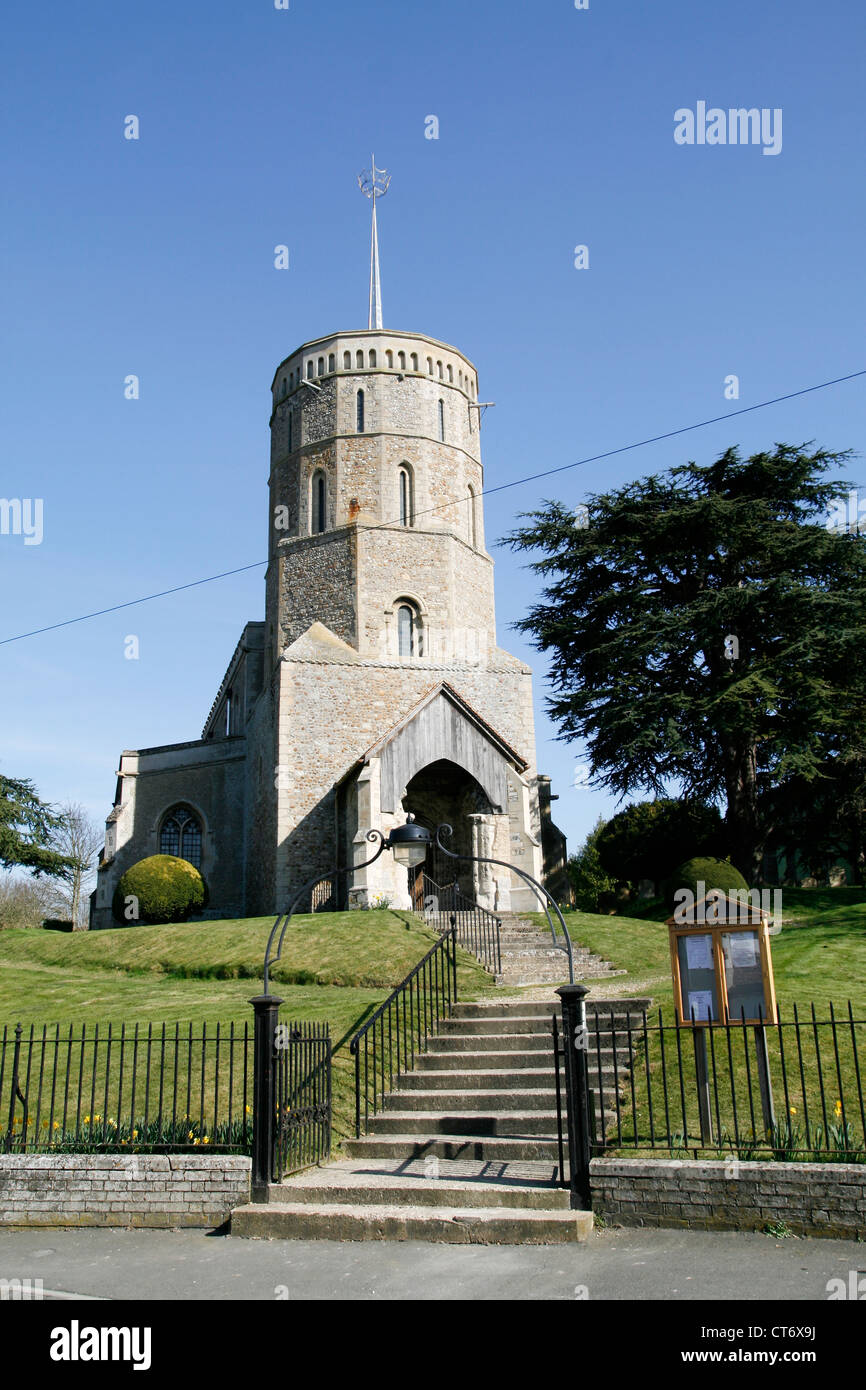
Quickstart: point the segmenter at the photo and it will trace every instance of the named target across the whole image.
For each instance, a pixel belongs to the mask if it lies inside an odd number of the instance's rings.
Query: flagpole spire
[[[368,329],[383,329],[376,201],[387,193],[392,177],[383,169],[377,169],[374,155],[371,155],[371,168],[362,172],[358,177],[359,188],[372,202],[371,258]]]

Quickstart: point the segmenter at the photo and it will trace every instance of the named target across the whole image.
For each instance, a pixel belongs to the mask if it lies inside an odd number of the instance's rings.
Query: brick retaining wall
[[[0,1226],[58,1226],[213,1227],[225,1222],[233,1207],[249,1203],[251,1162],[248,1157],[231,1155],[9,1154],[0,1154]]]
[[[717,1229],[762,1229],[770,1222],[783,1222],[795,1234],[853,1238],[866,1235],[866,1165],[721,1161],[634,1159],[594,1159],[590,1168],[594,1210],[616,1225]]]

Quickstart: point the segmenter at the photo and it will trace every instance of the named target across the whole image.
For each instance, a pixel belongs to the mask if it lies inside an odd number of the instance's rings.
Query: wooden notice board
[[[719,1023],[774,1024],[778,1021],[771,957],[768,914],[732,899],[714,898],[694,904],[687,921],[672,917],[668,919],[674,998],[680,1022],[687,1026]]]

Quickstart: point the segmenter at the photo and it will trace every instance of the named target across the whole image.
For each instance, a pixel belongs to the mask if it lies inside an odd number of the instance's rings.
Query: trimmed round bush
[[[737,869],[729,861],[708,857],[691,859],[682,864],[671,876],[667,884],[666,898],[672,904],[676,891],[683,888],[689,889],[697,901],[699,882],[704,884],[702,893],[708,892],[712,889],[720,890],[726,893],[748,888],[747,882]]]
[[[123,874],[113,896],[112,909],[115,919],[127,925],[137,922],[156,924],[186,920],[204,907],[206,900],[206,887],[200,872],[189,862],[176,856],[159,854],[138,861]],[[130,896],[136,898],[138,903],[137,916],[127,917],[127,900]]]

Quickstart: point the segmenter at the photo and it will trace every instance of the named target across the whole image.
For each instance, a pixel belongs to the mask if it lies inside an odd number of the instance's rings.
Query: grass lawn
[[[252,1024],[253,1012],[248,1000],[261,989],[262,960],[273,917],[124,928],[115,931],[69,934],[35,930],[0,931],[0,1024],[70,1025],[105,1026],[163,1025],[210,1025]],[[271,970],[272,990],[282,998],[281,1018],[287,1021],[328,1022],[334,1047],[334,1117],[336,1138],[348,1135],[353,1116],[354,1080],[348,1045],[350,1038],[438,939],[438,935],[411,914],[386,911],[299,915],[287,931],[282,960]],[[492,979],[473,957],[458,952],[458,996],[470,999],[494,987]]]

